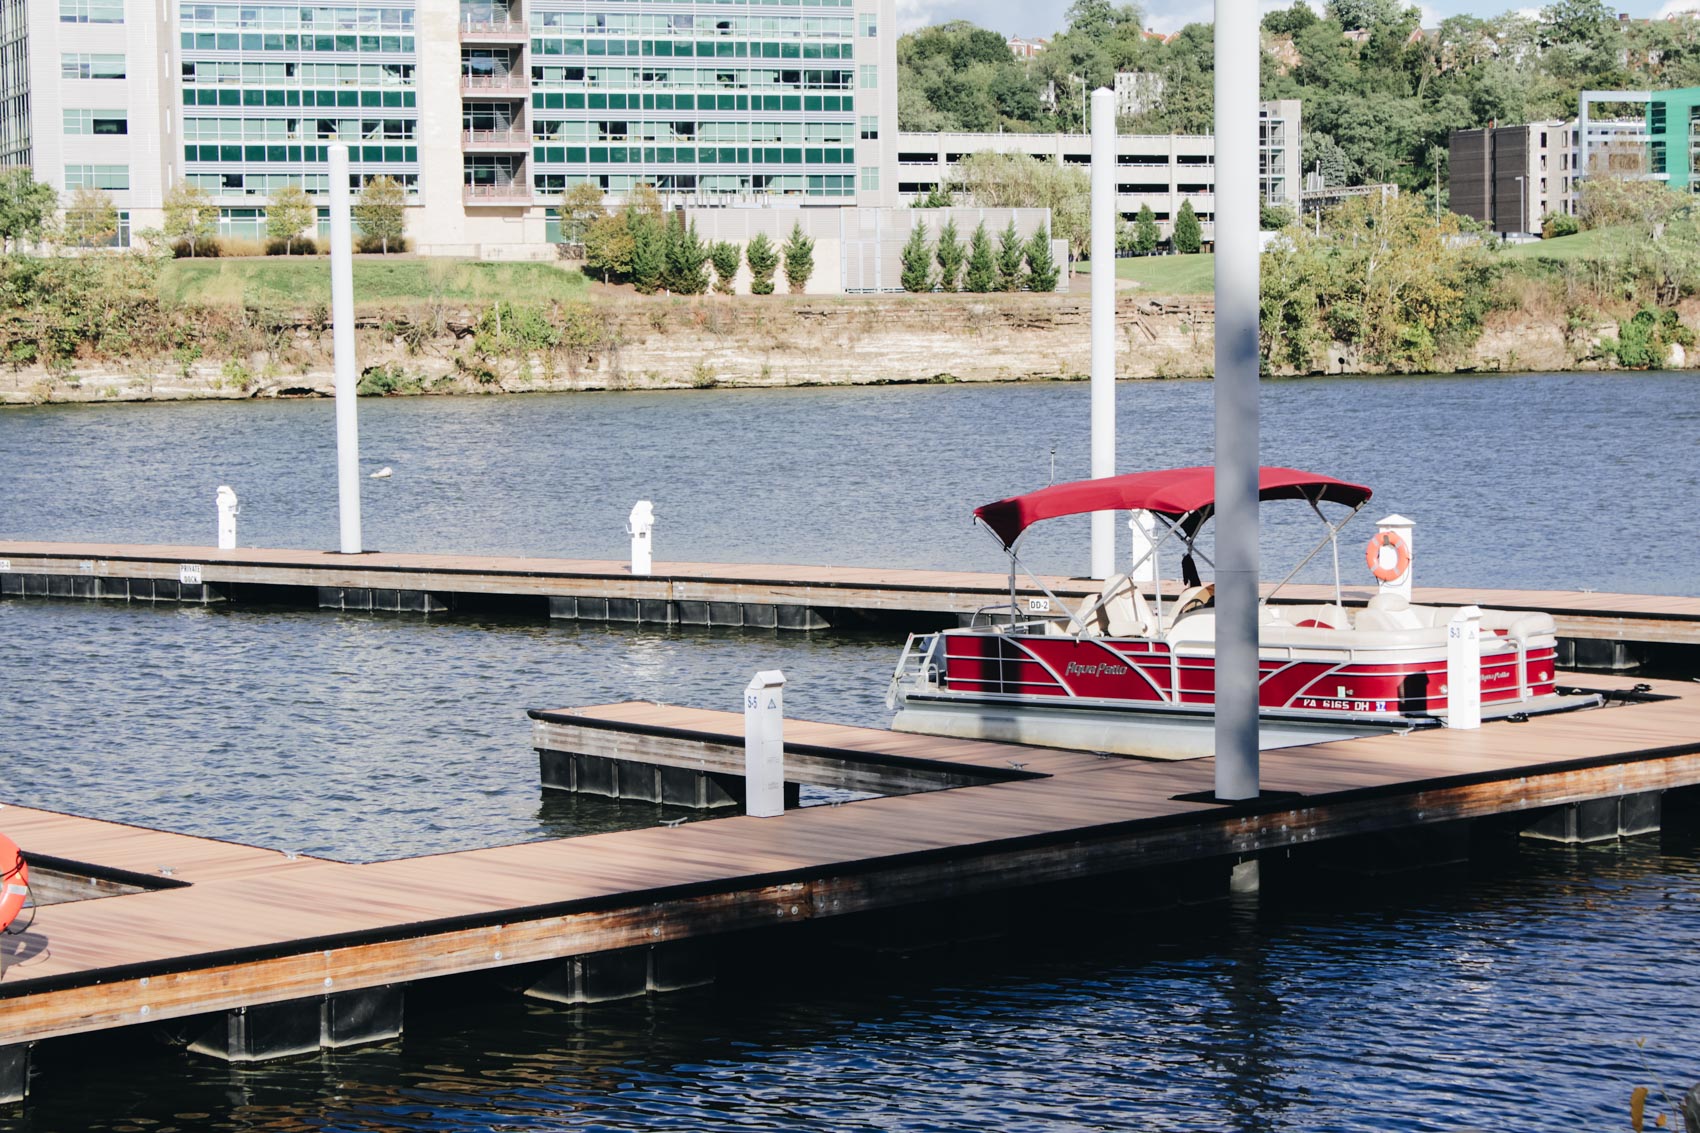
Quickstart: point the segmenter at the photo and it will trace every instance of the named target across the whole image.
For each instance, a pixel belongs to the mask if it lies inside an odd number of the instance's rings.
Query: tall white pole
[[[337,141],[329,145],[331,282],[334,357],[340,542],[341,553],[362,554],[357,409],[357,364],[355,354],[352,269],[351,203],[348,146]]]
[[[1215,795],[1222,799],[1255,798],[1259,793],[1257,604],[1258,600],[1259,346],[1259,15],[1256,0],[1215,0],[1215,350],[1216,644]]]
[[[1116,131],[1114,91],[1101,87],[1091,94],[1091,184],[1090,197],[1091,321],[1091,474],[1094,479],[1115,475],[1115,241]],[[1091,518],[1091,577],[1105,580],[1115,574],[1116,516],[1112,511],[1094,512]]]

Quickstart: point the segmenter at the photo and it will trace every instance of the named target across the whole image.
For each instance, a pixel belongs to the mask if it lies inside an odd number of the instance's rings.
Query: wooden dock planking
[[[17,805],[0,805],[0,829],[27,848],[31,857],[94,865],[104,873],[126,875],[170,886],[266,873],[313,859],[300,857],[295,863],[279,851]]]
[[[0,540],[0,555],[14,572],[176,581],[182,564],[200,565],[204,583],[398,590],[490,596],[574,597],[783,606],[961,616],[1000,601],[1007,592],[1007,575],[991,573],[849,566],[656,562],[650,576],[633,577],[624,561],[376,552],[351,557],[328,551],[246,548],[229,551],[198,547]],[[1484,590],[1432,587],[1416,587],[1413,600],[1427,604],[1547,611],[1565,637],[1674,644],[1700,644],[1700,598],[1577,591]],[[1074,602],[1097,592],[1098,584],[1088,579],[1047,576],[1042,580],[1058,597]],[[1304,601],[1333,601],[1333,587],[1312,584],[1288,584],[1281,596]],[[1341,592],[1347,605],[1362,605],[1375,590],[1355,585]]]
[[[273,851],[10,806],[0,811],[0,824],[31,853],[80,860],[109,870],[149,871],[169,854],[180,887],[43,907],[29,933],[2,942],[0,1045],[90,1030],[772,924],[1215,854],[1242,853],[1405,823],[1442,821],[1700,783],[1700,700],[1691,684],[1657,683],[1676,699],[1488,725],[1475,733],[1441,730],[1349,740],[1263,753],[1261,778],[1267,790],[1300,792],[1301,799],[1230,808],[1174,797],[1211,789],[1212,761],[1147,762],[798,721],[787,722],[788,740],[847,753],[882,753],[998,769],[1025,762],[1028,777],[984,785],[795,810],[771,820],[740,817],[366,864],[288,858]],[[629,720],[742,743],[739,714],[628,703],[576,710],[606,725]]]

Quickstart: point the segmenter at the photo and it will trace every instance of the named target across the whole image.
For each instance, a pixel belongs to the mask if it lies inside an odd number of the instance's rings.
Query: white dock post
[[[1154,551],[1155,545],[1155,522],[1150,511],[1136,509],[1131,511],[1128,522],[1131,538],[1130,563],[1134,564],[1131,569],[1130,578],[1136,582],[1154,582],[1158,580],[1158,565]]]
[[[1414,544],[1413,539],[1414,521],[1399,514],[1392,514],[1377,522],[1377,533],[1390,532],[1404,542],[1408,562],[1402,573],[1387,581],[1379,581],[1379,592],[1399,595],[1409,601],[1412,591],[1412,578],[1414,567]],[[1377,562],[1385,569],[1393,569],[1397,562],[1397,553],[1393,547],[1382,546],[1377,549]]]
[[[239,500],[233,489],[226,485],[222,485],[217,488],[216,499],[218,516],[217,531],[217,547],[222,550],[234,549],[236,545],[236,518],[239,513]]]
[[[1094,479],[1115,475],[1115,350],[1116,120],[1115,93],[1102,87],[1091,95],[1090,255],[1092,267],[1090,289],[1091,362],[1090,366],[1091,474]],[[1109,579],[1115,572],[1115,512],[1102,510],[1091,515],[1091,578]]]
[[[1447,727],[1459,729],[1478,729],[1481,724],[1481,665],[1480,642],[1482,610],[1472,605],[1460,608],[1448,624],[1447,647]]]
[[[627,531],[631,538],[631,573],[635,576],[646,576],[652,573],[652,533],[655,517],[651,501],[639,500],[629,514]]]
[[[783,754],[783,689],[786,679],[780,670],[758,671],[745,690],[745,814],[755,817],[775,817],[783,814],[785,805]]]
[[[340,529],[340,549],[343,554],[362,554],[357,406],[357,364],[355,354],[352,270],[351,201],[348,146],[335,141],[328,146],[330,205],[331,276]]]
[[[1258,603],[1260,296],[1258,85],[1260,52],[1258,7],[1254,0],[1215,0],[1214,40],[1215,144],[1214,291],[1217,310],[1214,355],[1216,557],[1215,750],[1215,795],[1223,800],[1254,799],[1260,794],[1258,717],[1260,684],[1257,618]]]

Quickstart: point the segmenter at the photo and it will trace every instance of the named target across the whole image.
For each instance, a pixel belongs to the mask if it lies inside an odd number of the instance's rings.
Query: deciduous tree
[[[38,241],[47,232],[58,204],[57,194],[51,186],[36,181],[28,167],[14,167],[0,172],[0,249],[10,253],[19,243]]]
[[[120,219],[112,197],[103,190],[81,187],[74,192],[66,209],[64,225],[65,238],[73,245],[84,248],[101,247],[111,242],[118,233]]]
[[[314,224],[316,217],[316,206],[300,184],[292,182],[279,191],[268,205],[266,213],[268,238],[283,242],[286,254],[292,254],[294,242],[300,238],[303,230]]]
[[[385,255],[392,249],[401,250],[404,242],[406,193],[402,185],[386,175],[380,175],[369,180],[363,185],[356,201],[352,207],[353,219],[360,229],[362,244],[367,247],[375,246]]]
[[[605,214],[590,221],[584,233],[585,263],[587,269],[601,272],[605,283],[628,278],[631,272],[634,246],[631,228],[624,214]]]
[[[180,180],[166,195],[163,203],[164,219],[163,233],[168,241],[186,243],[191,258],[216,240],[218,210],[208,193],[199,186]]]
[[[560,226],[563,243],[583,245],[589,226],[607,212],[602,191],[598,186],[584,181],[574,185],[563,195],[559,207]]]

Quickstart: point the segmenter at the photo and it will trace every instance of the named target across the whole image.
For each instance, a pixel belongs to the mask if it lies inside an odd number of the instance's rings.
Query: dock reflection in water
[[[777,934],[761,940],[710,989],[574,1010],[533,1007],[470,983],[457,995],[415,994],[400,1043],[242,1069],[112,1038],[47,1045],[39,1061],[47,1084],[13,1127],[23,1132],[78,1129],[378,1130],[675,1129],[861,1130],[1298,1129],[1451,1130],[1529,1125],[1565,1128],[1618,1128],[1632,1087],[1656,1079],[1678,1086],[1700,1075],[1683,1023],[1700,1004],[1689,960],[1700,946],[1700,856],[1690,835],[1579,852],[1544,849],[1501,864],[1374,892],[1320,887],[1159,916],[1105,913],[1115,900],[1047,908],[1042,928],[1014,908],[1010,935],[935,952],[893,956]],[[99,1089],[69,1089],[80,1064]],[[1645,1069],[1634,1044],[1647,1038]]]

